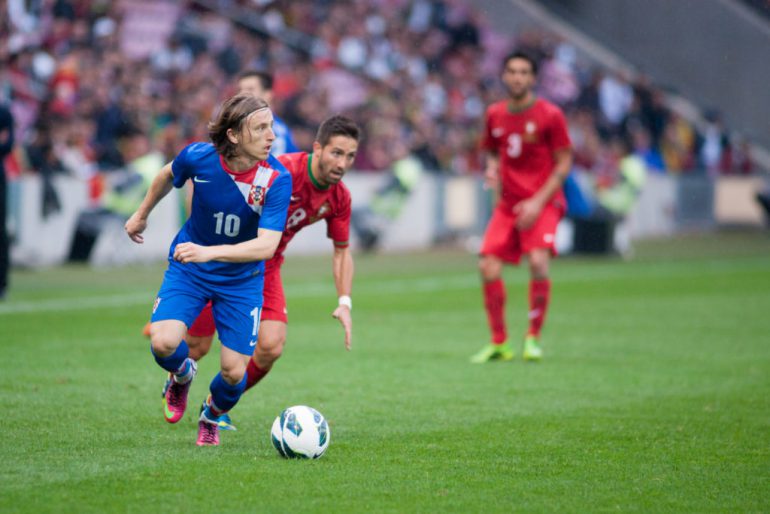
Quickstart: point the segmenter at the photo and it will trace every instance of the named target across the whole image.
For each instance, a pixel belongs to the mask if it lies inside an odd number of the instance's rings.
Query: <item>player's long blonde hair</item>
[[[218,153],[226,159],[234,158],[237,154],[237,144],[232,142],[228,137],[227,132],[231,129],[239,134],[243,129],[245,123],[251,114],[262,109],[269,109],[268,104],[263,100],[249,93],[241,93],[235,95],[224,102],[217,118],[209,123],[208,127],[210,139],[214,145]]]

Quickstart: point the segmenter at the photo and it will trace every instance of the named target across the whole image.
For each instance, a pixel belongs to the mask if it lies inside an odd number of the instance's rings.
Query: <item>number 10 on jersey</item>
[[[235,237],[239,234],[240,226],[240,219],[237,215],[231,214],[225,215],[224,212],[219,212],[213,215],[216,220],[215,234],[221,235],[224,228],[224,235],[231,237]]]

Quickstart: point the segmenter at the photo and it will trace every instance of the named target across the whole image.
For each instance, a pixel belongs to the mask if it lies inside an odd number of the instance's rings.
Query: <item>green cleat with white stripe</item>
[[[529,335],[525,339],[524,346],[523,357],[525,361],[540,361],[543,355],[543,351],[538,341],[537,337]]]

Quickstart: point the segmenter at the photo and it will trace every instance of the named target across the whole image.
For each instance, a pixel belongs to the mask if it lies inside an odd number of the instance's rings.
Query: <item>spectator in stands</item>
[[[630,137],[633,154],[640,158],[648,171],[658,173],[665,173],[666,169],[665,164],[661,155],[657,149],[653,144],[649,131],[643,125],[640,124],[630,127],[630,132],[627,137]]]
[[[692,170],[695,165],[695,150],[696,134],[692,126],[680,116],[672,111],[665,124],[661,138],[660,147],[666,170],[673,173],[680,173],[686,171]]]
[[[542,58],[542,94],[559,104],[576,127],[571,127],[576,145],[576,164],[587,170],[594,170],[606,138],[626,130],[632,120],[648,131],[650,149],[659,151],[669,173],[701,165],[724,172],[738,147],[731,154],[724,127],[710,124],[696,146],[692,127],[666,109],[663,94],[644,77],[633,81],[615,71],[581,67],[583,61],[575,47],[543,30],[526,30],[512,36],[495,32],[471,3],[442,0],[419,2],[374,2],[329,0],[324,10],[302,2],[233,2],[226,5],[256,14],[256,28],[244,28],[247,18],[236,21],[197,4],[168,3],[156,22],[168,29],[152,31],[160,50],[146,57],[136,53],[138,37],[125,37],[133,3],[77,2],[72,1],[19,3],[8,24],[10,35],[0,41],[0,56],[8,59],[0,78],[0,90],[10,91],[19,144],[30,145],[40,121],[69,127],[97,123],[90,141],[78,141],[81,155],[93,155],[98,173],[126,166],[125,135],[137,130],[150,135],[168,159],[188,142],[206,136],[200,132],[225,96],[232,92],[232,73],[239,68],[270,69],[275,79],[272,102],[284,116],[299,147],[310,147],[316,126],[327,112],[348,113],[371,134],[383,131],[412,142],[411,152],[430,170],[438,168],[451,173],[481,172],[477,149],[472,142],[481,108],[502,95],[497,79],[499,59],[514,46]],[[395,159],[371,138],[361,143],[358,165],[385,172]],[[48,120],[50,111],[58,112],[59,120]]]
[[[617,131],[623,121],[628,114],[633,102],[633,91],[627,80],[618,73],[606,73],[599,83],[598,94],[599,105],[603,119],[610,131],[614,132]]]
[[[706,114],[706,124],[698,141],[698,148],[697,153],[700,167],[706,171],[712,177],[722,172],[728,172],[731,166],[730,159],[730,142],[722,123],[721,114],[716,111],[711,111]]]
[[[26,155],[30,168],[38,171],[42,179],[42,215],[44,219],[52,214],[61,211],[61,206],[59,196],[53,183],[53,176],[64,171],[61,163],[54,152],[54,131],[58,125],[56,118],[46,118],[38,119],[31,137],[25,147]]]

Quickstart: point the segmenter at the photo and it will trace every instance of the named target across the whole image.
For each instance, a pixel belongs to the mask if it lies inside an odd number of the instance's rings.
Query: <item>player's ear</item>
[[[319,154],[322,149],[322,145],[317,141],[314,141],[313,146],[313,153],[315,154]]]
[[[226,133],[228,140],[232,143],[237,145],[239,143],[237,135],[235,133],[231,127],[230,129],[228,129]]]

